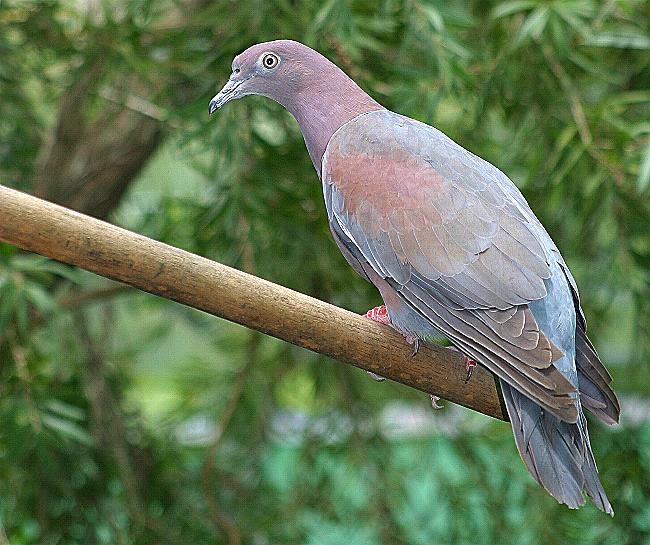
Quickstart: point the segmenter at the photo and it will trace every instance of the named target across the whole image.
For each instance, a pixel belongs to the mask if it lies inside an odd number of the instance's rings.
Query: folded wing
[[[501,179],[506,177],[494,167],[463,150],[436,129],[387,111],[378,111],[360,116],[343,127],[332,137],[324,157],[322,177],[330,224],[336,240],[349,262],[360,272],[364,262],[390,284],[411,307],[450,339],[459,349],[474,357],[507,382],[564,421],[576,422],[576,387],[552,364],[564,355],[542,332],[527,304],[546,295],[545,280],[551,277],[546,249],[524,201]]]

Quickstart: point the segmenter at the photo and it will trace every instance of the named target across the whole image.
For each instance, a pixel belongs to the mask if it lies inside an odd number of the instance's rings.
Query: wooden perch
[[[468,385],[463,382],[466,374],[462,355],[438,346],[422,346],[415,357],[411,357],[412,349],[398,332],[348,311],[221,264],[167,245],[15,190],[0,186],[0,240],[16,246],[81,268],[243,325],[374,373],[502,420],[507,420],[498,383],[491,373],[478,365]]]

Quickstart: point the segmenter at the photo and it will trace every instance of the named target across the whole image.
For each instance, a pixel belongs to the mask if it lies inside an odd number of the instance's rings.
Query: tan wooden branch
[[[167,245],[15,190],[0,186],[0,240],[16,246],[81,268],[243,325],[374,373],[502,420],[507,420],[498,384],[493,375],[479,365],[468,384],[463,383],[466,374],[462,355],[437,346],[422,346],[415,357],[411,357],[412,349],[397,332],[340,308],[221,264]]]

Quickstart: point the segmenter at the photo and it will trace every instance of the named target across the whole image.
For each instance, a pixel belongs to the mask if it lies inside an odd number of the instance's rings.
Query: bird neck
[[[317,81],[294,96],[291,101],[284,105],[296,119],[301,129],[312,162],[320,178],[322,158],[331,137],[340,127],[359,115],[384,108],[366,93],[351,79],[344,73],[337,68],[338,72],[335,78]]]

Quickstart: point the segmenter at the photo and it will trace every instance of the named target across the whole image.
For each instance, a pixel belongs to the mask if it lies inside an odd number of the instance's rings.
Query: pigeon
[[[583,407],[609,426],[618,422],[620,405],[610,385],[612,380],[587,336],[577,285],[558,249],[514,183],[496,167],[463,148],[436,128],[384,108],[324,55],[294,40],[279,40],[253,45],[233,59],[231,78],[209,104],[209,115],[229,102],[247,95],[264,95],[286,108],[299,123],[309,155],[321,181],[331,234],[350,266],[378,289],[385,304],[368,312],[368,317],[391,325],[417,347],[419,342],[429,343],[444,339],[465,355],[469,379],[476,362],[498,376],[518,451],[532,477],[559,502],[575,509],[585,504],[585,493],[601,511],[613,515],[613,510],[600,481],[589,438]]]

